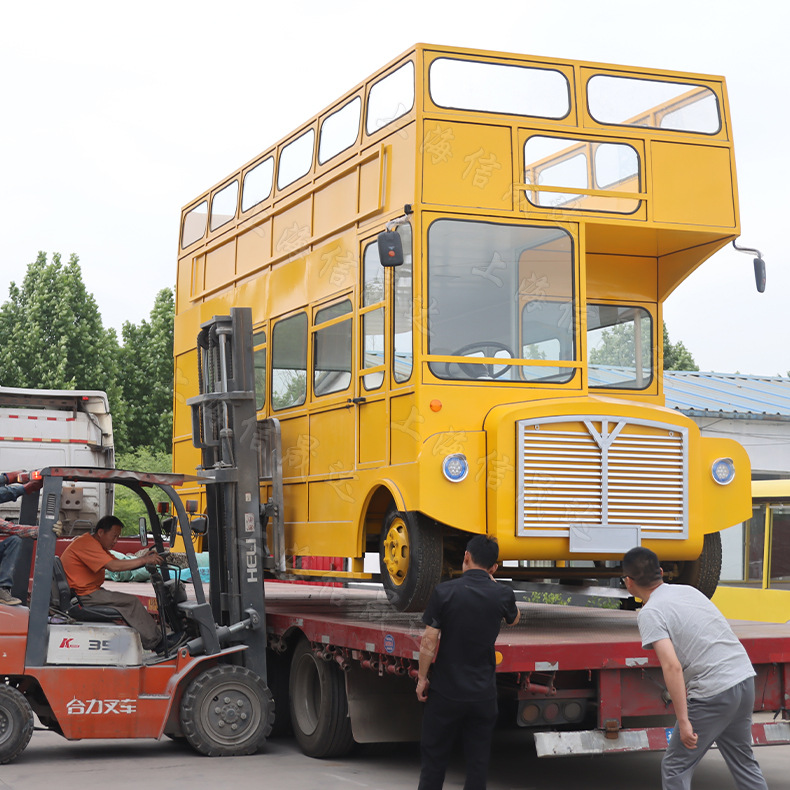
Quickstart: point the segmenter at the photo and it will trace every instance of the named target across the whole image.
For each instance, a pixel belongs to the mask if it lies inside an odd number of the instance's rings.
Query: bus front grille
[[[604,539],[596,549],[596,533],[622,536],[626,546],[635,534],[640,538],[683,538],[688,536],[688,436],[686,428],[665,423],[608,416],[560,417],[519,421],[517,425],[518,457],[518,488],[517,535],[539,537],[586,536],[576,550],[582,551],[586,541],[592,551],[604,551],[606,546],[613,545],[611,539]]]

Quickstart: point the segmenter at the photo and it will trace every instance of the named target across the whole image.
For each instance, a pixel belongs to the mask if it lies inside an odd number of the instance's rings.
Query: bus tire
[[[325,661],[313,652],[310,643],[305,637],[296,644],[292,659],[289,683],[291,723],[295,737],[305,755],[316,758],[340,757],[349,753],[354,745],[348,708],[344,674],[336,663]]]
[[[207,756],[233,756],[253,754],[261,748],[270,732],[274,719],[274,705],[271,693],[262,679],[249,669],[240,666],[219,664],[201,673],[188,685],[181,702],[180,712],[181,729],[188,742],[196,751]]]
[[[0,684],[0,764],[4,764],[12,761],[22,753],[30,741],[33,732],[34,722],[32,709],[27,699],[18,689],[8,685]]]
[[[718,585],[721,573],[722,557],[722,546],[720,532],[705,534],[702,552],[696,560],[678,563],[678,572],[672,582],[693,586],[711,599]]]
[[[400,612],[424,610],[433,589],[440,580],[442,571],[443,541],[440,529],[419,513],[408,511],[398,511],[393,505],[387,510],[380,535],[380,545],[379,549],[381,578],[388,600]]]

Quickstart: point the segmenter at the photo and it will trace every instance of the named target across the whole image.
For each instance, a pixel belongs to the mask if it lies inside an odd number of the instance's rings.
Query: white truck
[[[111,417],[107,395],[103,391],[27,389],[0,387],[0,471],[27,470],[66,466],[115,468],[114,449]],[[87,530],[102,516],[113,512],[113,487],[90,483],[65,487],[61,501],[60,517],[64,527],[64,535],[75,535]],[[0,504],[0,517],[17,521],[20,515],[20,500]]]

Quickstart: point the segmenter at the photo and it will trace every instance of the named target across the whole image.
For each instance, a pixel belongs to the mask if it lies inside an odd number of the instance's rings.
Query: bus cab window
[[[587,306],[587,334],[589,386],[599,388],[644,389],[651,383],[653,376],[652,320],[648,311],[640,307],[603,304]]]
[[[575,361],[575,347],[573,324],[573,256],[570,236],[562,229],[540,226],[524,226],[454,220],[436,220],[428,231],[428,331],[429,353],[434,355],[466,357],[464,361],[429,363],[434,376],[447,379],[493,379],[509,381],[552,379],[553,383],[571,380],[574,368],[548,368],[541,365],[511,365],[495,362],[477,362],[475,358]]]
[[[405,263],[393,269],[393,296],[392,300],[393,316],[393,341],[392,374],[395,381],[399,383],[406,382],[411,376],[413,365],[413,292],[412,230],[409,222],[397,226],[397,231],[401,237]]]

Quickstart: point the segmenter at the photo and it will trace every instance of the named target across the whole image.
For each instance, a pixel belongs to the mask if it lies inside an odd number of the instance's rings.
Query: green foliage
[[[143,320],[139,326],[125,321],[122,330],[123,345],[119,352],[120,385],[123,399],[123,415],[128,446],[132,448],[146,446],[165,453],[170,451],[172,436],[173,383],[173,356],[174,299],[171,289],[163,289],[157,294],[149,321]]]
[[[120,407],[120,392],[117,385],[118,343],[114,329],[105,329],[94,297],[85,289],[77,255],[72,254],[64,266],[60,254],[54,253],[49,263],[45,252],[39,252],[37,260],[29,265],[21,286],[11,281],[8,300],[0,308],[0,379],[4,386],[53,389],[91,389],[107,391],[113,413]]]
[[[553,605],[558,605],[567,606],[571,605],[571,596],[565,596],[559,593],[542,592],[538,591],[532,591],[527,602],[534,603],[539,603]]]
[[[116,454],[116,467],[121,469],[150,472],[164,472],[168,473],[172,471],[172,457],[169,452],[165,452],[149,447],[140,447],[130,451]],[[115,496],[114,513],[124,524],[123,535],[137,535],[139,518],[147,515],[143,502],[137,495],[124,486],[115,485]],[[154,502],[169,500],[157,489],[147,489]]]
[[[602,331],[600,347],[590,349],[589,357],[590,364],[634,368],[636,356],[634,323],[626,323],[615,325]],[[649,325],[646,321],[642,323],[642,348],[650,350]]]
[[[169,454],[172,437],[172,408],[174,299],[171,289],[164,289],[157,294],[149,320],[137,325],[127,322],[122,327],[123,347],[119,346],[115,329],[105,329],[94,297],[85,289],[77,255],[72,254],[65,266],[57,252],[48,263],[46,252],[39,252],[36,262],[29,264],[21,286],[11,281],[8,300],[0,308],[0,381],[4,386],[46,389],[94,389],[108,393],[113,423],[116,452],[147,446],[157,453]]]
[[[664,370],[685,370],[698,371],[699,367],[695,362],[691,353],[680,340],[673,345],[670,341],[669,336],[665,323],[663,326],[663,336]]]

